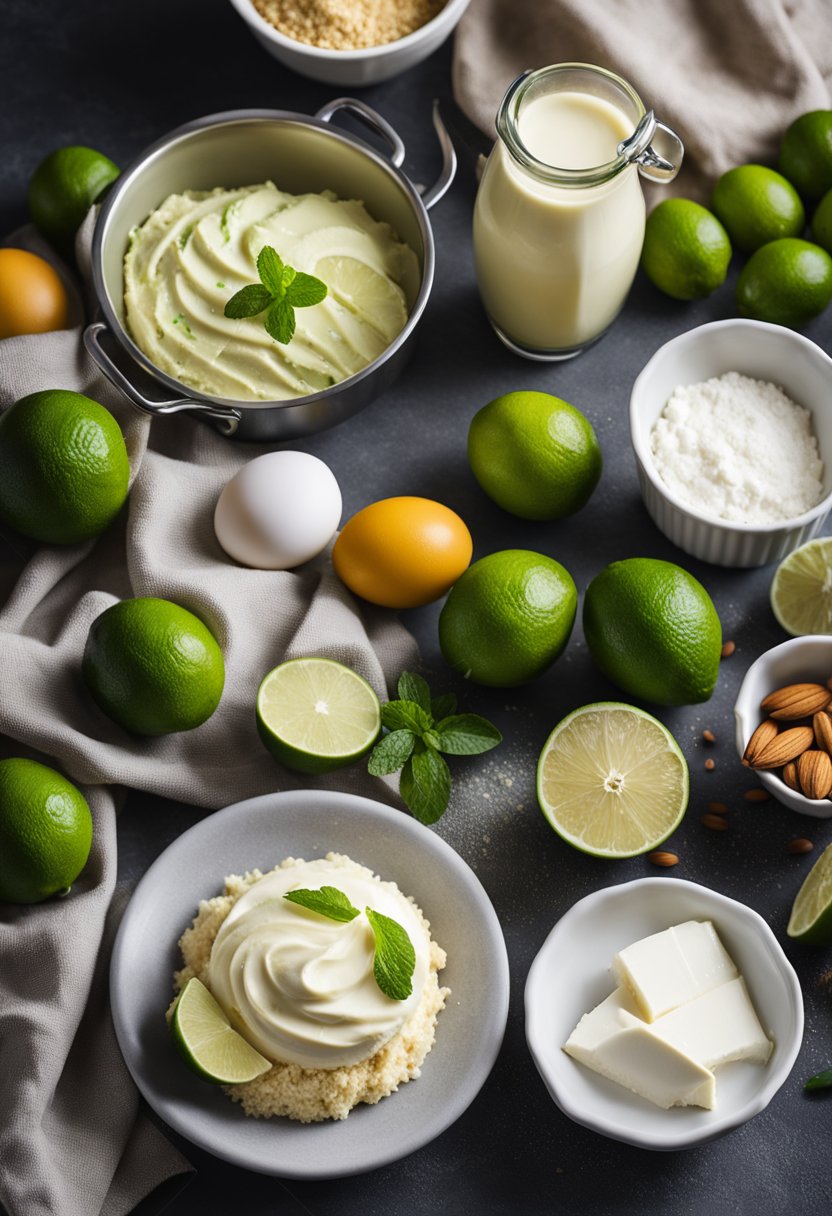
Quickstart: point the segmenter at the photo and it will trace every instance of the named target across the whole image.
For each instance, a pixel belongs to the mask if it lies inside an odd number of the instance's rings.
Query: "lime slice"
[[[794,636],[817,634],[832,634],[832,537],[824,537],[806,543],[783,560],[777,570],[771,585],[770,598],[772,610],[778,622],[786,632]]]
[[[287,767],[308,774],[319,774],[354,763],[371,748],[379,733],[381,724],[379,700],[370,685],[353,670],[335,661],[322,658],[303,658],[288,661],[273,669],[263,680],[258,691],[256,709],[258,731],[266,748]]]
[[[398,285],[359,260],[348,256],[332,256],[320,260],[315,266],[315,274],[326,283],[330,294],[340,303],[349,309],[382,335],[387,342],[391,341],[403,328],[407,320],[408,311],[404,292]]]
[[[555,831],[567,842],[582,851],[601,858],[626,858],[647,852],[663,842],[679,825],[688,804],[689,778],[687,764],[673,736],[657,719],[632,705],[611,702],[591,704],[575,710],[558,724],[545,744],[538,763],[537,792],[541,809]]]
[[[832,945],[832,845],[828,845],[808,874],[795,899],[787,929],[789,937],[814,945]]]
[[[271,1069],[272,1063],[258,1052],[238,1033],[230,1025],[225,1013],[207,988],[196,978],[191,978],[178,998],[171,1022],[171,1031],[178,1049],[191,1068],[207,1081],[223,1084],[237,1084],[250,1081]]]

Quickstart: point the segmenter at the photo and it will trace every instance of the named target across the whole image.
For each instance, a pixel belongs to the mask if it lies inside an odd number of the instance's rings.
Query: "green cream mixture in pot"
[[[415,253],[386,224],[375,221],[360,201],[339,200],[331,191],[292,196],[269,182],[258,186],[170,195],[132,234],[124,266],[124,298],[128,330],[138,346],[157,368],[206,395],[244,401],[293,399],[323,390],[348,378],[378,358],[403,329],[419,287],[420,270]],[[258,281],[256,259],[264,245],[271,245],[287,265],[323,280],[329,292],[320,304],[296,310],[296,330],[289,344],[280,344],[267,333],[261,316],[233,319],[224,316],[224,304],[242,287]]]

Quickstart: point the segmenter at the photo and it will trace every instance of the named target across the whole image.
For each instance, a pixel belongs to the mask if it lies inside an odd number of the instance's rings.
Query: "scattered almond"
[[[723,644],[721,651],[721,658],[724,659],[731,657],[734,653],[736,649],[736,645],[732,640],[728,640]]]
[[[729,809],[728,805],[722,802],[716,801],[710,801],[707,805],[709,811],[715,814],[724,815],[728,813]]]
[[[786,845],[786,851],[790,854],[795,855],[810,853],[814,847],[813,842],[805,838],[794,838]]]
[[[816,745],[828,754],[832,754],[832,718],[827,711],[821,711],[814,714],[812,722]]]
[[[713,831],[722,832],[728,830],[728,823],[726,819],[719,815],[711,813],[707,813],[701,816],[701,821],[703,825]]]
[[[676,854],[668,851],[657,850],[648,854],[648,860],[655,865],[665,868],[669,868],[678,864],[679,858]]]
[[[715,734],[709,728],[702,731],[702,738],[705,743],[709,745],[715,744],[716,738]]]
[[[761,803],[771,800],[772,796],[767,790],[759,787],[755,787],[745,791],[743,797],[747,802],[756,803]]]
[[[797,765],[794,760],[785,765],[781,773],[781,777],[787,787],[796,792],[801,792],[797,769]]]
[[[823,685],[814,683],[797,683],[780,688],[767,695],[761,703],[761,708],[777,721],[787,721],[810,717],[819,711],[825,709],[832,699],[832,691]]]
[[[749,740],[742,758],[742,763],[747,767],[754,767],[761,753],[776,736],[779,732],[779,728],[775,722],[766,718],[756,729]]]
[[[752,767],[756,769],[771,769],[780,768],[791,760],[795,760],[812,745],[814,738],[812,728],[808,726],[798,726],[782,731],[765,746],[757,757]]]
[[[715,767],[715,762],[713,758],[709,758],[704,761],[704,766],[707,771],[713,771]]]
[[[797,761],[797,775],[802,793],[808,798],[815,800],[826,798],[832,789],[832,761],[826,752],[812,748],[802,753]]]

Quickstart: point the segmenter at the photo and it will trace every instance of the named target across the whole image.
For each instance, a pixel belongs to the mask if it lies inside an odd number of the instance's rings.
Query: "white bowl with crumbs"
[[[305,790],[267,794],[204,817],[163,851],[138,884],[120,926],[111,962],[110,993],[114,1027],[125,1061],[144,1098],[166,1123],[198,1146],[239,1167],[288,1178],[317,1179],[361,1173],[391,1163],[429,1143],[460,1116],[483,1086],[500,1048],[508,1013],[509,975],[505,944],[497,917],[485,891],[464,861],[439,837],[404,813],[368,799],[334,791]],[[318,1110],[296,1110],[293,1117],[257,1117],[284,1103],[285,1094],[253,1090],[258,1081],[226,1087],[201,1080],[183,1062],[166,1024],[165,1013],[171,1001],[173,972],[183,965],[178,940],[193,921],[202,900],[211,900],[212,914],[232,916],[222,896],[226,877],[267,871],[290,858],[312,862],[329,854],[345,854],[331,863],[346,866],[348,858],[399,889],[398,899],[410,897],[430,924],[430,936],[448,955],[439,979],[450,992],[436,1019],[434,1042],[408,1081],[386,1096],[371,1092],[344,1119],[342,1110],[318,1123],[295,1120],[320,1117]],[[280,1078],[280,1087],[295,1083],[303,1103],[324,1095],[311,1093],[319,1071],[303,1066]],[[192,933],[187,962],[194,972],[202,969],[208,935]],[[239,914],[257,887],[238,877]],[[333,1086],[353,1084],[349,1070],[334,1066]],[[346,886],[351,868],[336,873],[336,885]],[[373,909],[381,912],[383,892],[374,891]],[[222,923],[213,926],[217,942],[222,935]],[[236,1089],[239,1101],[232,1101],[225,1089]],[[245,1088],[253,1102],[241,1105]],[[268,954],[270,969],[274,961],[273,941]],[[229,983],[240,978],[232,966]]]
[[[816,344],[787,328],[751,320],[733,319],[702,325],[666,343],[651,358],[634,383],[630,400],[630,431],[643,500],[657,527],[685,552],[706,561],[729,567],[752,567],[778,561],[820,532],[832,503],[832,361]]]
[[[231,0],[232,4],[262,46],[281,63],[307,77],[337,86],[370,86],[399,75],[436,51],[448,39],[471,0],[353,0],[336,6],[326,0],[314,0],[302,6],[291,0]]]

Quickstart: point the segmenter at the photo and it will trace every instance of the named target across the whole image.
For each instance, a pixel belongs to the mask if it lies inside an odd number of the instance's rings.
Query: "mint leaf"
[[[271,304],[265,318],[265,327],[270,336],[280,343],[288,344],[291,340],[295,330],[295,320],[294,309],[284,299],[275,301]]]
[[[475,714],[462,714],[444,718],[435,725],[434,731],[438,738],[437,748],[446,754],[459,755],[471,755],[483,753],[498,745],[503,740],[499,730],[484,718]]]
[[[297,904],[338,922],[351,922],[361,911],[353,906],[346,895],[337,888],[325,885],[318,889],[300,889],[288,892],[283,896],[287,901]]]
[[[450,772],[444,759],[431,747],[419,752],[415,752],[403,767],[400,779],[400,793],[414,817],[424,824],[429,825],[437,821],[446,810],[450,796],[451,780]]]
[[[374,776],[383,776],[394,772],[401,768],[408,759],[412,753],[416,742],[416,736],[411,730],[401,729],[388,734],[373,748],[368,761],[368,772]]]
[[[295,269],[288,265],[284,265],[282,275],[282,286],[284,296],[285,294],[285,290],[296,276],[297,273]]]
[[[375,952],[373,969],[376,982],[383,993],[391,999],[401,1001],[406,1000],[413,992],[412,980],[416,960],[415,949],[406,931],[397,921],[367,907],[365,913],[375,936]]]
[[[431,710],[431,703],[430,690],[426,681],[419,675],[409,672],[404,672],[400,677],[397,687],[398,695],[401,700],[416,702],[428,715]]]
[[[225,303],[224,314],[227,318],[237,319],[254,316],[264,311],[272,303],[272,297],[269,291],[260,284],[252,284],[242,288]]]
[[[435,723],[441,721],[442,719],[455,713],[457,708],[457,698],[453,693],[443,694],[431,700],[430,710]]]
[[[807,1080],[803,1086],[806,1091],[811,1092],[822,1089],[832,1088],[832,1067],[819,1073]]]
[[[383,725],[392,731],[403,729],[411,730],[419,736],[432,725],[430,715],[415,702],[408,700],[394,700],[381,705],[381,716]]]
[[[283,285],[284,263],[272,246],[264,245],[257,257],[257,271],[261,282],[273,298],[280,299],[283,295]]]
[[[301,272],[293,273],[293,277],[285,289],[285,298],[293,307],[306,307],[315,305],[321,302],[328,295],[328,289],[325,283],[313,276]]]

